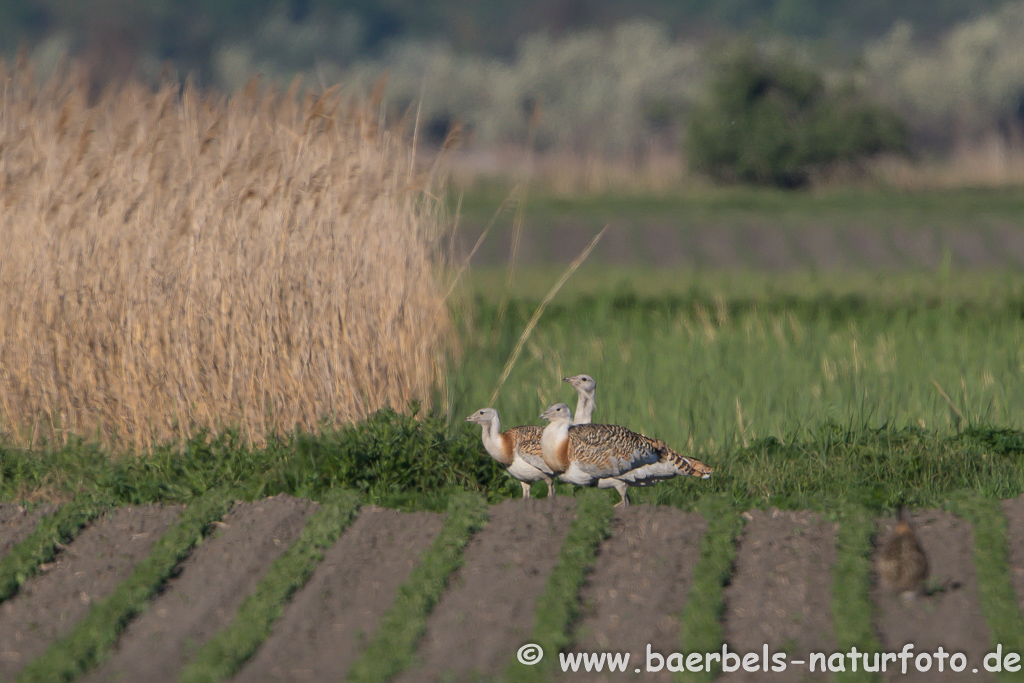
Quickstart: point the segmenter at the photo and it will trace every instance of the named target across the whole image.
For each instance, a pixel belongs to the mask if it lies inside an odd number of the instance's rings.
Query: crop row
[[[102,662],[127,626],[174,574],[177,567],[230,508],[234,496],[217,490],[195,500],[110,595],[92,603],[85,617],[22,670],[21,681],[73,680]],[[185,681],[228,680],[259,648],[292,595],[307,582],[328,550],[355,517],[361,500],[349,491],[324,496],[318,510],[307,518],[301,534],[269,568],[230,622],[197,650],[179,679]],[[349,681],[386,681],[411,665],[429,614],[448,586],[449,577],[462,565],[464,548],[490,516],[483,498],[471,493],[451,497],[443,527],[417,564],[348,673]],[[533,625],[527,642],[539,643],[549,653],[566,651],[575,641],[582,586],[613,520],[609,498],[595,491],[577,497],[576,512],[556,563],[533,610]],[[698,509],[708,522],[686,605],[679,617],[681,650],[710,652],[722,648],[723,588],[731,581],[738,542],[743,533],[744,519],[725,495],[703,497]],[[1024,649],[1024,623],[1014,597],[1007,557],[1006,518],[997,504],[972,492],[950,497],[945,506],[974,525],[974,556],[981,607],[993,641],[1012,651]],[[846,504],[833,515],[838,524],[832,610],[837,646],[875,653],[882,649],[873,626],[871,555],[875,525],[865,508]],[[40,519],[36,531],[0,560],[0,576],[8,577],[1,602],[11,598],[39,569],[42,560],[53,557],[88,521],[106,509],[101,501],[75,501]],[[511,658],[504,674],[510,680],[546,680],[553,675],[557,657],[550,656],[540,666],[524,667]],[[708,680],[710,673],[683,675],[681,680]],[[861,680],[874,680],[870,674],[861,672]]]

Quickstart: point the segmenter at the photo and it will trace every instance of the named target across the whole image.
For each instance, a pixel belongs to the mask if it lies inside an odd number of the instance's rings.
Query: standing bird
[[[588,424],[573,425],[571,412],[567,404],[554,404],[540,416],[550,422],[541,435],[542,457],[547,467],[561,480],[578,485],[616,488],[622,499],[616,506],[629,506],[628,486],[646,486],[677,476],[695,476],[705,479],[711,476],[713,469],[696,459],[684,457],[671,449],[663,441],[643,436],[618,425]]]
[[[465,419],[480,424],[482,428],[482,440],[485,448],[490,456],[506,468],[510,475],[521,483],[524,499],[530,498],[530,483],[544,479],[548,486],[548,497],[553,498],[555,494],[552,473],[547,468],[541,456],[541,427],[532,425],[514,427],[502,432],[497,411],[491,408],[482,408]]]
[[[901,596],[904,601],[909,601],[922,592],[924,582],[928,573],[928,561],[921,544],[909,522],[902,507],[899,507],[897,525],[892,535],[883,546],[876,560],[876,567],[883,586]]]
[[[596,406],[595,402],[596,384],[595,380],[591,376],[584,374],[564,378],[563,381],[568,383],[574,387],[578,393],[578,400],[575,414],[574,424],[588,424],[592,422],[593,413]]]

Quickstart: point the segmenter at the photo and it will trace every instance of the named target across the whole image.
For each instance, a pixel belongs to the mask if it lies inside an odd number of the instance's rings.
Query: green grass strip
[[[874,626],[874,604],[871,597],[873,540],[876,532],[876,524],[868,510],[861,506],[852,504],[844,507],[841,513],[836,542],[837,557],[833,570],[833,624],[838,652],[849,652],[853,646],[860,652],[874,653],[882,650]],[[877,674],[859,668],[855,673],[851,670],[834,674],[839,680],[868,682],[879,680]]]
[[[155,592],[170,578],[176,567],[211,528],[213,522],[220,519],[231,507],[234,498],[222,492],[209,494],[198,499],[185,510],[178,524],[170,529],[155,543],[148,556],[136,565],[129,577],[120,583],[111,595],[94,603],[87,614],[68,635],[54,643],[40,656],[29,663],[18,680],[25,682],[51,683],[57,681],[69,681],[95,666],[115,642],[118,636],[130,619],[142,611]]]
[[[66,544],[72,541],[83,527],[103,512],[106,507],[91,496],[82,496],[39,520],[35,529],[27,538],[13,548],[0,562],[0,602],[10,598],[19,590],[20,586],[34,574],[40,565],[53,559],[57,552],[59,544]]]
[[[230,624],[207,641],[183,672],[179,680],[190,683],[219,681],[230,677],[253,655],[269,634],[273,624],[282,614],[284,606],[295,591],[304,586],[329,549],[355,517],[359,504],[359,497],[351,490],[328,494],[317,511],[308,518],[300,535],[272,565],[251,594],[245,600]]]
[[[990,652],[995,651],[997,646],[1001,645],[1003,654],[1024,652],[1024,620],[1019,609],[1009,570],[1007,534],[1007,522],[999,501],[983,497],[974,492],[969,492],[952,499],[946,506],[948,510],[973,524],[974,559],[981,609],[991,633],[992,643]],[[995,676],[998,681],[1019,681],[1022,673],[1003,671]]]
[[[413,660],[417,643],[425,630],[427,617],[444,591],[448,578],[463,563],[463,550],[473,533],[485,525],[489,516],[485,500],[477,494],[460,493],[452,496],[448,508],[448,517],[433,544],[422,556],[408,579],[400,588],[394,604],[383,617],[377,632],[348,672],[347,680],[359,682],[386,681],[405,669]]]
[[[537,601],[533,630],[528,642],[539,645],[545,654],[538,663],[531,666],[523,665],[515,657],[506,670],[506,678],[510,681],[543,681],[549,679],[558,662],[558,654],[572,643],[570,629],[579,612],[579,592],[586,576],[593,566],[598,545],[608,536],[614,513],[607,494],[597,490],[583,490],[577,498],[577,512],[561,549],[558,561],[549,577],[544,591]]]
[[[701,543],[701,554],[693,572],[693,582],[680,621],[681,650],[682,654],[720,652],[723,642],[721,619],[724,609],[723,592],[731,578],[736,554],[736,542],[745,524],[744,520],[727,495],[719,494],[704,496],[698,503],[697,509],[707,521],[707,529]],[[720,666],[712,666],[713,671],[690,671],[678,672],[677,681],[711,681]]]

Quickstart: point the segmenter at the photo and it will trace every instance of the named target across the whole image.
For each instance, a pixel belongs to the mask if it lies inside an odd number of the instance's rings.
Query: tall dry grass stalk
[[[585,262],[589,255],[608,229],[607,224],[591,241],[562,274],[540,303],[523,331],[503,369],[496,387],[488,403],[494,404],[502,387],[508,378],[518,359],[526,342],[532,333],[547,306],[576,270]]]
[[[425,190],[432,177],[416,170],[412,153],[400,136],[377,128],[374,106],[345,103],[331,93],[301,95],[297,82],[285,93],[261,90],[257,82],[226,100],[203,94],[190,85],[168,84],[157,92],[133,83],[90,104],[86,80],[72,67],[37,85],[29,65],[0,66],[0,432],[25,445],[73,433],[140,448],[202,428],[238,427],[253,441],[297,427],[314,430],[321,419],[355,420],[387,404],[401,409],[412,399],[427,399],[442,373],[443,343],[452,328],[437,284],[431,255],[438,224],[437,208]]]

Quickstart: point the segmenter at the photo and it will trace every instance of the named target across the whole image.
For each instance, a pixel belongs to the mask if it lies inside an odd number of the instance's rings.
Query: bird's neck
[[[568,433],[571,422],[566,419],[559,419],[551,422],[543,431],[541,437],[542,457],[546,465],[556,474],[563,472],[568,468]]]
[[[574,424],[587,424],[591,423],[593,414],[596,404],[593,396],[586,394],[580,393],[578,399],[575,415]]]
[[[506,439],[501,437],[506,437],[500,431],[500,420],[496,417],[490,422],[482,425],[482,440],[485,448],[490,456],[503,465],[507,466],[511,464],[513,457],[508,442],[510,438]]]

